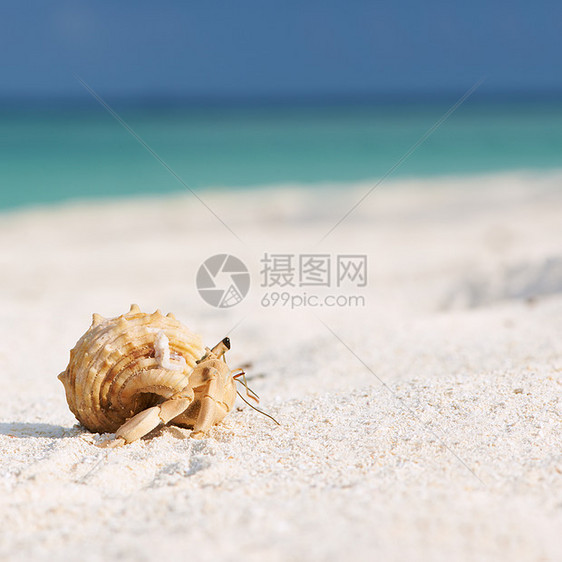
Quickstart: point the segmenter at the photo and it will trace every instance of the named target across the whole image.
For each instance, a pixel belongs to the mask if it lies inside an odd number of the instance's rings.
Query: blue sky
[[[279,1],[264,0],[134,1],[35,1],[4,3],[0,11],[0,98],[81,96],[85,93],[72,74],[76,73],[103,95],[131,97],[171,96],[232,98],[249,97],[349,96],[463,92],[485,75],[484,92],[517,94],[538,93],[562,94],[562,2],[495,1],[447,2],[403,0],[383,3],[363,0]]]

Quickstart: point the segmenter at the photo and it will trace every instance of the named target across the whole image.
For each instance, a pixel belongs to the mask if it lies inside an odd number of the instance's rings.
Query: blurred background
[[[391,3],[340,0],[302,1],[239,0],[235,2],[126,1],[120,2],[55,1],[47,3],[33,0],[25,3],[3,3],[0,22],[0,209],[77,199],[167,193],[184,189],[104,107],[83,84],[99,96],[193,189],[253,187],[286,184],[320,185],[378,179],[467,91],[484,79],[463,105],[394,172],[394,176],[430,176],[526,169],[535,170],[562,168],[562,3],[551,1],[446,2],[403,0]]]

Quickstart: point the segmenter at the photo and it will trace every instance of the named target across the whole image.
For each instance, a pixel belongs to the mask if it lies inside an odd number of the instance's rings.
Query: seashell
[[[80,423],[92,432],[114,433],[129,419],[139,413],[176,396],[189,386],[189,376],[205,352],[200,337],[185,327],[171,314],[165,316],[158,310],[152,314],[142,313],[137,305],[132,305],[129,312],[118,317],[106,319],[94,313],[91,326],[71,351],[68,366],[58,377],[64,385],[68,405]],[[189,389],[190,395],[193,401],[193,391]]]

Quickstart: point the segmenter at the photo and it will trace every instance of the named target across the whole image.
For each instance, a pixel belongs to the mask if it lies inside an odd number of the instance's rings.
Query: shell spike
[[[141,311],[139,306],[140,305],[132,303],[130,307],[129,313],[134,313],[132,314],[140,313]]]
[[[168,318],[174,320],[176,320],[176,317],[170,312],[165,316]]]
[[[103,322],[105,320],[100,314],[94,313],[92,316],[92,326],[96,326]]]
[[[163,316],[162,311],[159,309],[157,309],[153,314],[152,316],[158,318]]]

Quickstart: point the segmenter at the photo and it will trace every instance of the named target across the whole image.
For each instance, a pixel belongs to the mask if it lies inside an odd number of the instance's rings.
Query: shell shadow
[[[0,434],[6,435],[10,437],[25,438],[63,438],[72,436],[83,432],[84,430],[77,426],[71,427],[65,427],[57,425],[42,423],[18,422],[0,422]]]

